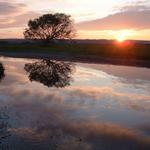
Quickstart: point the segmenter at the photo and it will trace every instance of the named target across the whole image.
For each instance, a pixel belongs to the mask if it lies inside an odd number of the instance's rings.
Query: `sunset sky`
[[[23,38],[23,32],[26,26],[29,19],[32,19],[46,13],[53,13],[57,12],[69,14],[71,15],[75,22],[75,27],[77,31],[77,34],[75,38],[86,39],[131,39],[150,40],[150,0],[0,0],[0,38]]]

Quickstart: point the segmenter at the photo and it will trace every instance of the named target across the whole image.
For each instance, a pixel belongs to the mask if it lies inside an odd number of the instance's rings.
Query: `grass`
[[[28,53],[33,52],[38,53],[36,52],[45,53],[43,52],[49,53],[62,54],[62,53],[74,56],[75,55],[80,55],[86,57],[86,56],[90,56],[98,58],[98,57],[111,58],[127,59],[146,60],[150,60],[150,45],[148,44],[137,44],[133,43],[127,44],[122,43],[122,44],[117,43],[103,44],[78,44],[74,43],[68,44],[61,43],[57,44],[51,44],[47,46],[43,46],[38,44],[9,44],[1,43],[0,46],[0,52],[24,52]]]

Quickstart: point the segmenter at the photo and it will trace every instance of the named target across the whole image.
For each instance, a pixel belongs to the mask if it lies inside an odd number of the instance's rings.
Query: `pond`
[[[7,58],[1,57],[0,60],[0,140],[0,149],[11,150],[96,150],[150,150],[150,69],[146,68],[109,65],[105,64],[93,64],[79,63],[63,62],[52,60],[23,59],[19,58]]]

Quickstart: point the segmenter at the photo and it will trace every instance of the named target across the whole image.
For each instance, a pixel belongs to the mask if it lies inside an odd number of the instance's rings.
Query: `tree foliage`
[[[48,42],[52,40],[59,39],[69,39],[73,37],[74,35],[73,25],[73,21],[71,20],[71,16],[61,13],[56,13],[54,14],[46,14],[40,17],[33,20],[29,20],[28,24],[28,28],[25,29],[24,35],[25,39],[40,40],[42,40]]]

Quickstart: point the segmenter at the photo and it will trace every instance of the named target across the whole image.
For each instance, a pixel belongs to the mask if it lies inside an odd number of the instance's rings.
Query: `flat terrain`
[[[59,59],[71,61],[93,62],[118,64],[123,65],[128,65],[137,66],[150,67],[150,44],[144,44],[138,43],[140,44],[129,42],[131,43],[119,43],[116,42],[108,44],[96,44],[92,43],[92,44],[83,43],[79,44],[75,43],[64,43],[50,44],[46,46],[39,44],[35,43],[31,44],[32,43],[13,44],[1,43],[0,46],[0,55],[3,56],[21,57],[40,58],[44,58]]]

